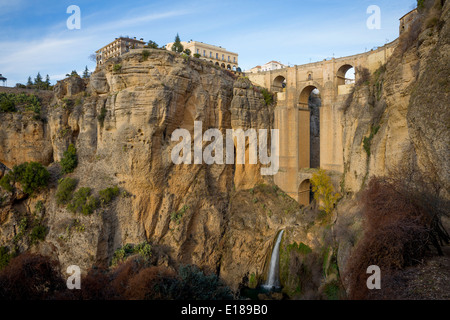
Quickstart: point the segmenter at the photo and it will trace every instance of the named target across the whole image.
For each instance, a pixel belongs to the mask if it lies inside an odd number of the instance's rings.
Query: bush
[[[103,127],[105,118],[106,118],[107,112],[106,108],[104,107],[102,107],[100,111],[100,113],[97,118],[100,123],[101,127]]]
[[[122,65],[120,64],[115,64],[113,67],[113,71],[117,73],[121,72],[122,68]]]
[[[102,205],[109,204],[113,199],[119,195],[119,189],[116,185],[115,187],[109,188],[99,191],[99,198],[100,202]]]
[[[33,228],[30,234],[30,238],[31,244],[35,244],[40,241],[44,241],[48,231],[47,227],[39,224]]]
[[[48,185],[50,174],[45,167],[38,163],[34,162],[27,162],[17,166],[14,166],[12,171],[8,172],[0,181],[0,186],[9,192],[13,192],[15,183],[20,182],[23,192],[31,196],[32,195]]]
[[[77,152],[76,147],[72,144],[70,144],[68,148],[64,153],[60,163],[62,168],[62,172],[65,174],[70,173],[72,173],[77,166],[78,165]]]
[[[50,258],[35,254],[23,254],[10,260],[9,265],[0,272],[0,300],[42,300],[49,299],[53,296],[55,292],[62,290],[67,290],[64,280],[59,275],[59,266],[58,262],[50,260]]]
[[[142,53],[142,57],[144,61],[148,60],[148,59],[150,55],[150,51],[146,50],[143,50]]]
[[[11,255],[9,251],[9,248],[2,246],[0,248],[0,270],[1,270],[6,267],[9,263],[11,259]]]
[[[201,54],[197,53],[196,52],[193,56],[196,58],[201,58]]]
[[[18,94],[10,93],[0,93],[0,111],[7,112],[13,112],[17,111],[16,106],[22,107],[25,111],[32,111],[39,115],[41,109],[41,104],[40,99],[36,96],[32,94],[31,95],[23,93]]]
[[[145,242],[137,245],[128,244],[116,250],[113,257],[111,264],[113,266],[117,266],[117,265],[126,261],[128,257],[135,255],[139,255],[145,262],[149,261],[152,255],[152,246],[148,243]]]
[[[261,91],[261,92],[263,95],[265,102],[265,103],[267,106],[273,104],[273,94],[270,93],[267,89],[263,88]]]
[[[70,178],[59,179],[56,195],[57,205],[64,205],[68,203],[72,200],[73,196],[73,193],[77,185],[77,180]]]
[[[92,214],[98,206],[98,200],[90,195],[92,190],[92,189],[87,187],[83,187],[74,193],[71,203],[68,204],[67,209],[74,213],[80,212],[86,215]]]
[[[389,274],[393,271],[414,265],[423,259],[428,251],[430,246],[434,246],[439,254],[443,254],[439,242],[449,243],[450,238],[440,222],[441,213],[439,208],[448,207],[448,203],[443,203],[433,196],[428,196],[433,187],[416,188],[421,182],[410,184],[404,173],[399,172],[390,179],[384,178],[373,178],[363,195],[364,215],[365,219],[364,230],[364,236],[355,249],[350,258],[344,274],[349,279],[350,299],[366,299],[372,296],[365,283],[367,279],[366,271],[368,266],[375,265],[379,266],[385,275],[383,279],[389,279]]]

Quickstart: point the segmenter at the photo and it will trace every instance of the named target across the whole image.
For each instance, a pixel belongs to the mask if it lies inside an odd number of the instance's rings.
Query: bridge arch
[[[284,76],[280,75],[273,80],[272,85],[272,91],[275,92],[283,92],[286,87],[287,83],[286,79]]]
[[[354,82],[354,71],[355,69],[353,65],[349,64],[343,64],[338,70],[336,74],[337,80],[337,84],[338,86],[347,84],[348,80],[353,80]],[[353,69],[353,76],[351,77],[349,77],[349,71],[352,71]]]
[[[322,92],[322,88],[318,83],[314,82],[309,82],[309,84],[308,84],[302,88],[299,92],[300,92],[298,103],[299,107],[304,109],[308,109],[309,108],[308,103],[309,105],[309,98],[314,90],[318,90],[321,94]]]

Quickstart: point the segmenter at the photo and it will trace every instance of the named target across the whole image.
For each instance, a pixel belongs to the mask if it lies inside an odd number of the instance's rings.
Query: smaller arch
[[[309,206],[313,198],[312,187],[311,183],[309,179],[306,179],[300,184],[298,192],[298,201],[300,205]]]
[[[227,70],[232,70],[231,65],[228,64],[227,66]]]
[[[236,71],[236,66],[233,66],[232,69],[234,71]]]
[[[272,85],[272,91],[275,92],[283,92],[286,87],[287,83],[286,79],[285,77],[280,75],[275,78]]]
[[[221,67],[225,69],[225,64],[223,63],[222,62]]]
[[[338,86],[347,84],[354,83],[355,79],[355,74],[354,70],[355,70],[353,66],[349,64],[343,64],[338,70],[336,74],[337,80],[337,84]]]
[[[217,61],[215,64],[216,66],[220,66],[220,65]]]
[[[308,72],[307,77],[307,81],[312,81],[313,79],[313,72]]]

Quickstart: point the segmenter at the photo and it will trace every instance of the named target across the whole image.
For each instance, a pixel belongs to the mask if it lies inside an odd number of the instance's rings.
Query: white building
[[[247,72],[254,73],[269,71],[276,70],[286,68],[287,66],[277,61],[271,61],[261,66],[257,66],[249,70]]]

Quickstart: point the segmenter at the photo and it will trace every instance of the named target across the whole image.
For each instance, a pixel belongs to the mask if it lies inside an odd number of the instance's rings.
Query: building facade
[[[418,15],[418,10],[416,9],[414,9],[402,17],[400,19],[400,29],[399,31],[400,35],[409,29],[411,25],[414,21]]]
[[[111,58],[117,57],[125,53],[130,51],[132,49],[139,49],[143,48],[146,44],[143,39],[137,40],[135,36],[132,40],[132,38],[124,37],[119,37],[112,42],[100,49],[96,51],[96,56],[97,64],[101,65]]]
[[[198,54],[200,59],[208,61],[216,65],[226,69],[236,71],[238,68],[239,63],[238,60],[238,54],[233,52],[228,51],[224,48],[196,41],[191,41],[187,42],[181,42],[185,50],[188,49],[190,50],[192,55]],[[172,51],[173,42],[166,45],[167,50]]]
[[[287,66],[277,61],[271,61],[261,66],[257,66],[247,71],[247,72],[251,73],[255,73],[269,71],[282,69],[287,67]]]

